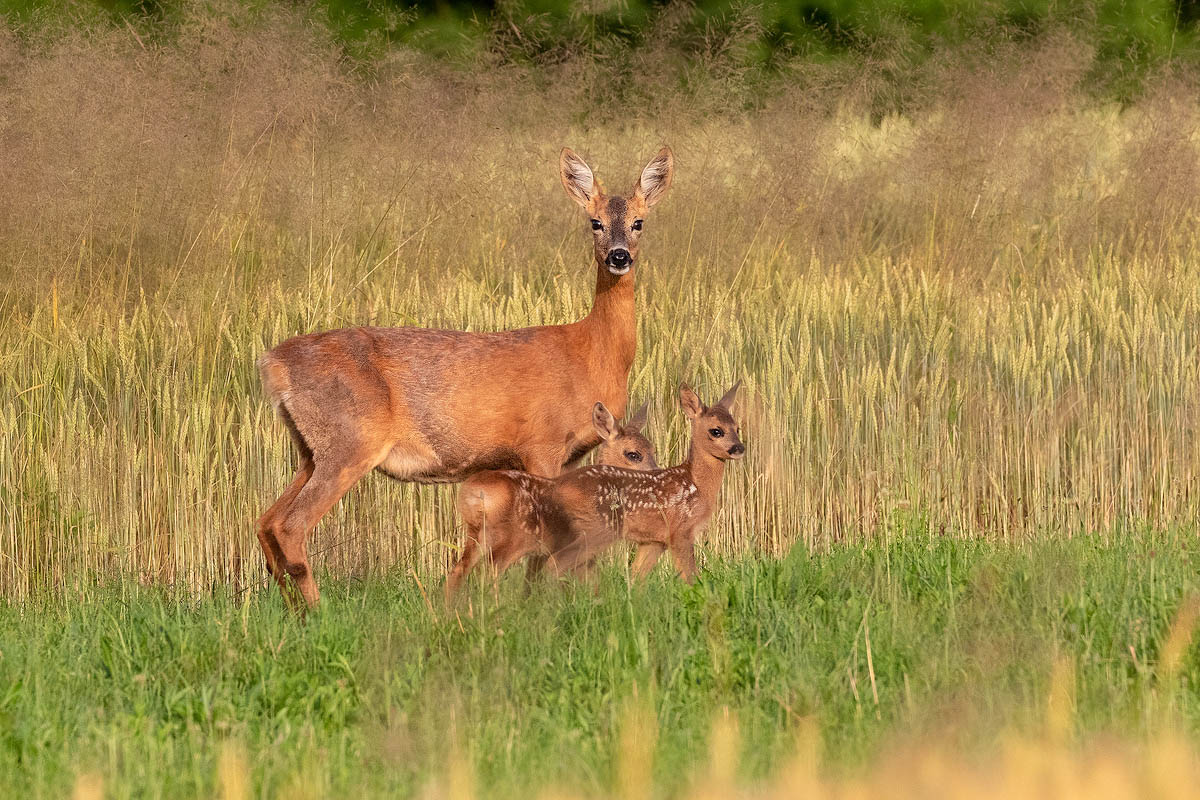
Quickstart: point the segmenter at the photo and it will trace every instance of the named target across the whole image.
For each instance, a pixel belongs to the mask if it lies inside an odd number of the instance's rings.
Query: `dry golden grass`
[[[911,527],[934,534],[1014,538],[1194,522],[1197,514],[1200,290],[1196,213],[1200,204],[1200,105],[1179,78],[1166,79],[1127,109],[1092,102],[1080,83],[1090,54],[1075,41],[1052,37],[976,64],[948,61],[904,116],[870,119],[871,78],[796,73],[796,85],[754,112],[720,112],[721,81],[681,96],[647,67],[634,105],[589,100],[606,67],[570,62],[533,74],[512,67],[469,78],[400,52],[366,77],[346,70],[321,33],[279,10],[253,22],[200,14],[165,46],[119,31],[33,40],[0,29],[0,427],[0,591],[11,597],[101,572],[197,586],[262,580],[252,521],[289,478],[292,454],[257,385],[252,363],[263,350],[293,333],[353,324],[417,324],[482,330],[570,320],[586,312],[592,286],[585,224],[556,184],[556,151],[565,144],[581,150],[609,184],[625,183],[655,146],[668,141],[678,154],[676,186],[650,221],[639,279],[641,342],[632,394],[652,401],[651,433],[671,461],[685,446],[672,388],[683,378],[707,391],[744,377],[748,460],[731,470],[707,540],[717,553],[866,540]],[[403,566],[440,571],[457,539],[449,491],[367,480],[317,529],[316,563],[342,573]]]

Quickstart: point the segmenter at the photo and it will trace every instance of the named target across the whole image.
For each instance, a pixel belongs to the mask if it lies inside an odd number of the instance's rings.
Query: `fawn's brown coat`
[[[693,429],[688,459],[678,466],[643,473],[611,466],[592,466],[566,473],[555,479],[546,504],[547,527],[554,551],[550,559],[553,569],[559,573],[581,570],[600,552],[620,538],[639,545],[634,567],[635,577],[645,577],[665,550],[670,552],[682,577],[691,583],[696,574],[694,541],[717,508],[718,495],[726,461],[744,456],[739,426],[730,412],[739,384],[735,384],[713,407],[705,407],[695,393],[685,386],[680,389],[680,401]]]
[[[549,555],[551,546],[544,527],[545,502],[552,480],[516,470],[497,470],[477,473],[461,485],[458,496],[458,511],[465,527],[465,539],[462,554],[448,575],[445,590],[447,602],[451,600],[461,584],[483,556],[487,556],[497,577],[513,564],[530,554]],[[657,469],[653,446],[642,433],[646,420],[645,404],[628,422],[619,425],[605,406],[598,402],[594,406],[593,419],[596,430],[602,440],[596,456],[598,464],[620,466],[638,470]]]

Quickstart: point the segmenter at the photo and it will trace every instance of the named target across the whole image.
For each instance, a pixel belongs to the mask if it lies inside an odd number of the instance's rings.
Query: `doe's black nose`
[[[732,446],[728,451],[730,455],[740,455],[745,452],[745,448],[743,444],[739,443]]]
[[[609,266],[619,267],[627,265],[630,261],[630,255],[627,250],[618,248],[609,252],[605,260]]]

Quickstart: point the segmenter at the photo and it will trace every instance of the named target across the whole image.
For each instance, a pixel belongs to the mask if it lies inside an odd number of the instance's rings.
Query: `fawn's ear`
[[[569,148],[564,148],[560,155],[560,178],[567,194],[581,206],[587,208],[596,191],[595,183],[592,171],[584,161],[573,151]]]
[[[679,391],[681,404],[685,414],[690,419],[695,419],[705,412],[705,408],[702,402],[698,396],[691,388],[686,385],[681,385]]]
[[[673,154],[669,147],[664,146],[646,166],[641,173],[635,192],[645,203],[647,207],[652,206],[662,198],[671,184],[673,176]]]
[[[593,408],[592,418],[594,427],[601,439],[606,441],[615,438],[619,433],[619,429],[614,417],[602,402],[597,402]]]
[[[727,412],[731,410],[735,399],[735,396],[741,384],[741,380],[738,380],[721,398],[716,405],[722,408]]]
[[[623,423],[623,428],[626,433],[640,433],[647,423],[648,413],[648,400],[629,418],[629,420]]]

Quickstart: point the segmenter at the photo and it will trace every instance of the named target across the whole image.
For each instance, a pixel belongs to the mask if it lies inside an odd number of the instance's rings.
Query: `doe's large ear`
[[[691,388],[686,385],[681,385],[679,391],[681,405],[686,416],[690,419],[695,419],[705,412],[705,408],[702,402],[698,396]]]
[[[648,400],[626,421],[624,422],[622,427],[626,433],[640,433],[647,423],[648,413]]]
[[[619,433],[619,429],[614,417],[603,403],[597,402],[593,408],[592,420],[595,429],[601,439],[606,441],[615,438]]]
[[[662,198],[671,184],[673,176],[673,153],[669,147],[664,146],[645,167],[640,176],[635,193],[641,197],[648,207],[652,206]]]
[[[727,412],[731,410],[737,392],[741,384],[741,380],[738,380],[721,398],[716,405],[722,408]]]
[[[564,148],[560,155],[560,178],[568,195],[580,205],[586,208],[595,193],[595,183],[592,171],[588,165],[573,151],[569,148]]]

